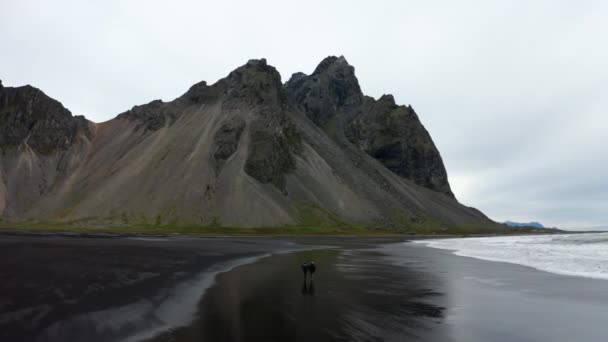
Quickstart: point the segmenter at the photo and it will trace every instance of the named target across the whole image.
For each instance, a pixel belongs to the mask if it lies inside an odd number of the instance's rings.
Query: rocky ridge
[[[379,161],[394,173],[411,180],[422,186],[453,196],[442,159],[431,138],[411,106],[397,106],[392,95],[385,95],[377,100],[362,94],[354,69],[343,57],[329,57],[324,59],[310,76],[300,73],[294,74],[285,86],[292,103],[318,125],[334,135],[341,142],[346,143],[344,137],[351,143]]]
[[[25,143],[36,152],[45,153],[51,153],[56,150],[64,150],[70,147],[80,134],[90,138],[91,132],[88,126],[88,121],[82,116],[74,116],[59,102],[49,97],[40,90],[29,85],[17,88],[5,87],[0,83],[0,139],[0,147],[18,146]]]
[[[58,102],[31,86],[13,88],[0,86],[0,146],[3,152],[0,162],[0,216],[7,220],[35,220],[70,221],[94,218],[109,222],[171,224],[219,224],[229,226],[263,226],[317,224],[362,224],[376,226],[406,226],[425,223],[449,226],[494,223],[477,210],[463,206],[454,199],[440,154],[412,107],[397,105],[391,95],[385,95],[377,100],[362,94],[354,69],[343,57],[327,57],[310,74],[296,73],[283,85],[279,72],[264,59],[251,60],[211,86],[204,82],[196,83],[183,95],[168,103],[158,100],[135,107],[107,122],[95,124],[80,116],[74,116]]]

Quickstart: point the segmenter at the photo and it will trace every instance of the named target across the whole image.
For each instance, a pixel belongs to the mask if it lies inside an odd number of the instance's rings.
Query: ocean
[[[425,244],[430,247],[452,251],[456,255],[491,261],[512,263],[527,266],[540,270],[557,274],[602,279],[608,279],[608,233],[590,233],[586,234],[570,234],[496,237],[441,239],[415,241],[415,243]]]

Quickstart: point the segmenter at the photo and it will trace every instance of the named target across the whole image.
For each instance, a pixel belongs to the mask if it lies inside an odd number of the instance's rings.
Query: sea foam
[[[523,265],[544,271],[558,274],[603,279],[608,279],[608,233],[592,233],[588,234],[570,234],[531,236],[490,237],[476,238],[466,238],[423,240],[414,242],[425,244],[430,247],[454,251],[456,255],[491,261],[504,262]]]

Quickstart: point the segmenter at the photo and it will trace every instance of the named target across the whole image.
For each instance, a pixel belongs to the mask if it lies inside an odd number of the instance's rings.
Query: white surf
[[[602,279],[608,279],[608,233],[591,233],[589,234],[574,234],[531,236],[519,236],[445,239],[425,240],[415,241],[415,243],[425,244],[430,247],[447,250],[452,250],[457,255],[492,261],[504,262],[523,265],[540,270],[557,274]]]

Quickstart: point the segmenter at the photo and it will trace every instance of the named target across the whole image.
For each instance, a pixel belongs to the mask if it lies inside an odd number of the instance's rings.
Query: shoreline
[[[9,228],[0,226],[0,236],[4,235],[11,236],[53,236],[72,237],[95,238],[117,238],[140,237],[157,237],[161,238],[174,237],[201,238],[270,238],[287,239],[310,238],[350,238],[354,239],[361,238],[400,238],[408,240],[429,239],[466,238],[512,236],[531,236],[538,235],[545,236],[550,235],[602,233],[604,231],[568,231],[546,232],[528,232],[522,231],[516,232],[467,234],[456,233],[452,234],[410,234],[390,233],[380,232],[372,234],[363,234],[356,231],[352,233],[340,234],[296,234],[280,233],[274,234],[256,233],[252,234],[230,233],[230,228],[225,228],[226,233],[181,233],[154,231],[140,231],[130,232],[127,230],[116,231],[99,229],[92,230],[74,229],[76,230],[64,229],[24,228]]]
[[[143,327],[139,331],[131,332],[129,336],[119,340],[123,342],[136,342],[150,339],[166,331],[189,325],[196,318],[196,303],[204,297],[208,289],[215,285],[217,276],[223,273],[230,272],[236,268],[257,262],[262,259],[271,255],[269,254],[234,259],[216,264],[187,280],[176,285],[169,296],[154,309],[154,313],[164,313],[171,312],[174,317],[168,317],[160,320],[162,323],[152,326]],[[121,308],[112,310],[120,312]]]
[[[474,249],[472,250],[462,246],[446,244],[442,240],[450,241],[447,239],[433,239],[428,241],[416,240],[412,242],[432,248],[449,252],[456,256],[470,258],[492,262],[504,263],[517,265],[533,269],[537,271],[550,273],[563,276],[602,280],[608,280],[608,273],[604,272],[598,272],[599,265],[595,268],[596,273],[581,271],[580,267],[575,270],[566,270],[569,264],[561,264],[559,269],[552,265],[547,265],[545,260],[534,259],[534,256],[540,256],[539,251],[535,253],[526,252],[526,259],[519,259],[512,253],[508,255],[499,256],[480,253]],[[541,235],[523,235],[521,236],[513,236],[513,238],[546,237]],[[573,259],[577,253],[584,253],[579,249],[578,251],[570,251],[571,255],[569,259]],[[524,241],[519,242],[524,243],[530,248],[530,244],[535,242],[528,239]],[[598,232],[594,233],[585,233],[591,235],[597,235],[608,234],[608,232]],[[554,261],[560,255],[553,252],[551,258]],[[562,236],[567,237],[581,234],[558,234]],[[500,238],[500,236],[494,236],[488,238]],[[592,257],[598,258],[597,254]],[[502,239],[502,244],[506,241]],[[503,249],[508,248],[503,245]],[[579,256],[585,258],[589,256]]]
[[[0,231],[35,231],[63,233],[85,234],[134,234],[204,236],[325,236],[398,236],[402,235],[411,236],[450,236],[454,235],[463,236],[504,235],[519,234],[553,234],[564,232],[554,228],[543,229],[531,227],[511,227],[497,223],[485,225],[477,225],[469,224],[449,226],[443,225],[418,225],[382,226],[347,224],[341,225],[294,225],[249,227],[207,226],[181,224],[167,225],[137,224],[106,224],[84,225],[78,221],[70,222],[13,222],[0,220]]]

